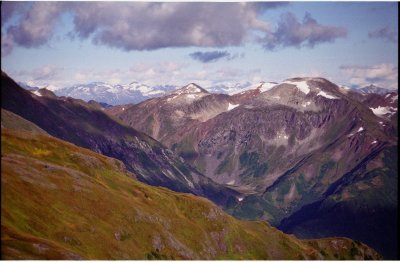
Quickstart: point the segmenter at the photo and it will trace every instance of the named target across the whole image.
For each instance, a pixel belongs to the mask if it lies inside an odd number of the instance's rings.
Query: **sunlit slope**
[[[366,258],[381,258],[376,252],[361,243],[342,238],[307,241],[300,241],[273,228],[263,222],[250,222],[240,221],[226,214],[208,200],[191,195],[146,185],[131,178],[120,161],[98,154],[44,134],[2,128],[1,195],[2,259],[152,259],[286,259],[339,258],[343,259]]]
[[[36,125],[29,121],[9,111],[2,108],[1,109],[1,127],[4,127],[12,129],[22,130],[29,131],[35,133],[39,133],[46,134],[48,133]]]

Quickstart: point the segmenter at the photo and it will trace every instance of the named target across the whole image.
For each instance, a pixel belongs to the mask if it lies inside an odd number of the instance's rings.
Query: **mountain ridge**
[[[51,85],[43,86],[42,87],[54,92],[57,96],[67,96],[86,101],[92,100],[113,105],[118,105],[135,103],[139,103],[148,99],[162,96],[181,88],[185,86],[171,85],[154,85],[152,86],[140,83],[137,81],[132,81],[128,84],[113,84],[101,81],[94,81],[96,82],[83,83],[65,87],[52,87]],[[297,77],[289,78],[279,83],[263,81],[252,83],[251,82],[231,84],[215,84],[207,87],[204,91],[212,93],[220,93],[232,95],[251,90],[260,88],[261,92],[265,91],[274,86]],[[372,84],[364,87],[360,87],[344,88],[362,94],[367,94],[371,93],[384,94],[395,91],[376,86]],[[41,87],[27,85],[29,84],[20,82],[17,84],[30,91],[36,91]],[[192,83],[196,85],[201,88],[198,84]],[[317,79],[315,76],[313,79]]]
[[[375,193],[381,198],[380,191],[394,192],[398,189],[390,187],[392,179],[385,170],[387,164],[383,162],[384,150],[391,146],[397,146],[397,96],[393,93],[383,96],[375,94],[364,95],[338,86],[324,78],[291,78],[262,92],[259,88],[247,90],[231,96],[211,93],[191,100],[184,99],[184,95],[171,97],[167,96],[151,99],[135,105],[125,105],[124,110],[105,110],[127,124],[149,134],[161,142],[216,182],[236,190],[242,193],[239,203],[227,210],[237,217],[251,219],[264,219],[275,225],[279,225],[283,219],[288,218],[302,207],[320,200],[321,195],[328,190],[330,184],[339,183],[345,188],[351,188],[360,183],[355,180],[349,184],[345,184],[346,174],[365,176],[377,168],[380,172],[374,173],[374,183],[365,177],[365,185],[360,188],[380,188]],[[371,235],[362,239],[373,245],[379,245],[379,240],[385,233],[381,232],[378,236]],[[380,106],[390,108],[390,114],[381,115],[374,109]],[[348,192],[340,191],[332,197],[342,201]],[[390,210],[395,210],[397,204],[388,200],[383,200]],[[392,245],[389,257],[396,257]],[[397,222],[388,221],[394,228]],[[360,195],[357,203],[365,197]],[[396,237],[392,236],[391,241],[396,242]],[[324,195],[327,200],[332,196]]]

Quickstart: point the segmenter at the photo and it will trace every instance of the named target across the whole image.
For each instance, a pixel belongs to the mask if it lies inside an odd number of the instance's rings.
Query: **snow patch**
[[[126,109],[123,107],[122,110],[123,111]]]
[[[273,87],[277,85],[276,83],[266,82],[267,83],[262,83],[262,84],[259,89],[260,89],[260,92],[264,92],[269,90],[273,88]]]
[[[382,116],[389,113],[392,114],[396,113],[391,111],[397,111],[397,108],[389,107],[385,107],[377,106],[379,107],[375,108],[370,107],[370,108],[373,112],[374,114],[378,116]]]
[[[237,198],[239,202],[243,201],[244,197],[239,197]]]
[[[166,93],[164,91],[160,90],[154,90],[146,93],[144,94],[148,95],[154,95]]]
[[[236,180],[232,180],[226,183],[228,185],[234,185],[235,181]]]
[[[311,102],[309,101],[305,102],[307,103],[302,104],[303,107],[307,107],[307,106],[311,105]]]
[[[233,104],[230,104],[229,102],[227,111],[229,111],[239,106],[241,104],[235,104],[237,105]]]
[[[310,88],[306,81],[292,82],[294,81],[287,81],[283,82],[289,84],[294,85],[302,92],[306,94],[308,94],[310,92]]]
[[[362,127],[360,127],[356,132],[356,133],[361,132],[365,129]],[[350,137],[354,135],[355,134],[351,133],[346,137]]]
[[[391,98],[391,102],[393,102],[393,103],[398,100],[398,94],[396,95]]]
[[[316,95],[318,96],[322,96],[329,99],[338,99],[338,98],[332,95],[330,95],[323,91],[321,91]]]
[[[257,88],[260,92],[264,92],[269,90],[278,85],[278,83],[272,82],[259,82],[259,83],[242,86],[235,87],[229,88],[234,90],[227,92],[230,95],[242,94],[250,90],[257,90]]]
[[[40,92],[38,90],[31,92],[38,96],[42,96]]]
[[[188,180],[185,176],[182,177],[185,179],[187,183],[190,187],[194,188],[194,186],[192,182]]]
[[[378,142],[376,140],[371,143],[372,144],[376,144]]]

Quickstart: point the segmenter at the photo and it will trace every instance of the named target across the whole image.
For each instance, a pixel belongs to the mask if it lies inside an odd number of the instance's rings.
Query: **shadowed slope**
[[[23,89],[2,71],[2,84],[1,88],[2,98],[2,107],[34,123],[51,135],[108,156],[116,158],[124,162],[128,169],[134,173],[138,179],[151,185],[162,186],[181,192],[188,192],[207,197],[219,205],[225,206],[229,202],[235,202],[237,192],[219,185],[212,181],[184,162],[161,144],[152,138],[121,123],[107,115],[97,106],[86,103],[79,99],[37,96]]]

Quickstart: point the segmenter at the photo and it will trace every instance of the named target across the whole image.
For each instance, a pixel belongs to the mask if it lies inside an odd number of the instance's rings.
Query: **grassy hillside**
[[[38,133],[47,134],[47,132],[42,129],[31,122],[9,111],[2,108],[1,109],[1,127],[6,127],[6,128],[22,130],[29,131],[34,133]]]
[[[263,222],[240,221],[226,214],[208,200],[188,194],[174,192],[164,188],[148,186],[131,178],[122,162],[93,152],[44,134],[6,128],[2,128],[1,149],[1,243],[3,259],[207,259],[350,259],[381,258],[377,253],[363,244],[344,238],[302,241],[281,232]]]

